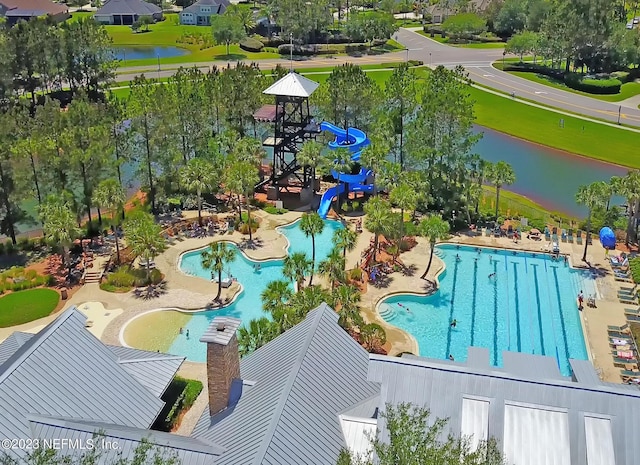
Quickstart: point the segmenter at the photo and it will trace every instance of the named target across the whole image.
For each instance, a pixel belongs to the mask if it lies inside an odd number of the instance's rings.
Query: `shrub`
[[[406,236],[414,236],[418,235],[417,226],[412,222],[405,222],[404,225],[404,232]]]
[[[270,205],[263,208],[264,211],[270,214],[279,215],[283,214],[288,212],[288,210],[283,208],[277,208],[274,206]]]
[[[631,259],[629,263],[632,276],[634,282],[636,283],[640,283],[640,258],[635,258]]]
[[[564,81],[567,86],[573,89],[594,94],[619,94],[622,83],[619,79],[612,78],[606,79],[595,79],[583,78],[577,74],[572,73],[565,75]]]
[[[3,255],[4,254],[6,249],[5,248],[5,244],[4,242],[0,242],[0,255]]]
[[[136,278],[132,275],[127,267],[119,267],[112,273],[107,276],[106,284],[111,285],[117,288],[129,288],[133,286]]]
[[[352,210],[354,211],[358,211],[360,208],[361,207],[360,202],[356,201],[353,201],[352,206]]]
[[[261,41],[251,37],[244,37],[239,43],[240,48],[246,51],[251,52],[259,52],[263,49],[264,45]]]
[[[349,276],[351,280],[357,281],[361,281],[363,273],[362,269],[358,267],[353,269],[349,271]]]
[[[8,242],[5,242],[5,252],[7,255],[11,255],[15,253],[16,249],[15,245],[10,241],[6,241]]]
[[[19,250],[26,251],[33,250],[33,245],[30,240],[26,237],[23,237],[18,240],[18,244],[17,245]]]
[[[617,79],[624,83],[629,82],[633,80],[631,73],[626,71],[615,71],[610,74],[610,78]]]

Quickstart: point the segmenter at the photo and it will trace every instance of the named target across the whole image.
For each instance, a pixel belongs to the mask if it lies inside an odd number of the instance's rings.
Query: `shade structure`
[[[608,227],[604,227],[600,230],[599,235],[600,241],[603,247],[607,249],[611,249],[611,250],[615,249],[616,240],[615,235],[612,229]]]

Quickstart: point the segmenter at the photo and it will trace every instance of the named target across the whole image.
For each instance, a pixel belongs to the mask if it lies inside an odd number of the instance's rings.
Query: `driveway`
[[[493,88],[510,94],[514,93],[516,97],[533,101],[544,105],[561,109],[567,111],[614,122],[618,122],[618,116],[620,111],[620,122],[632,126],[640,126],[640,109],[631,105],[622,105],[622,102],[608,102],[539,84],[493,68],[491,63],[502,58],[502,49],[475,49],[447,46],[423,36],[414,31],[406,29],[399,29],[396,40],[408,48],[410,58],[421,60],[432,66],[442,65],[451,68],[457,65],[462,65],[469,74],[470,79],[481,85]]]

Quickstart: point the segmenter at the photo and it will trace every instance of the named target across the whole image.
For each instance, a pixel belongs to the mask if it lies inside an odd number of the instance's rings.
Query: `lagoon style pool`
[[[502,350],[554,356],[563,375],[570,375],[569,358],[587,360],[587,353],[576,298],[581,289],[586,297],[595,293],[595,281],[589,273],[572,268],[562,260],[554,261],[549,254],[519,252],[444,244],[437,246],[437,254],[445,261],[446,269],[440,276],[440,288],[430,296],[400,294],[386,298],[379,305],[378,309],[384,320],[410,333],[418,341],[420,356],[445,359],[452,355],[457,362],[466,360],[468,347],[475,346],[489,348],[491,364],[502,366]],[[455,318],[456,327],[450,326]]]
[[[267,315],[262,311],[261,294],[269,282],[280,279],[285,279],[282,274],[283,260],[260,261],[261,269],[257,271],[253,268],[257,262],[250,259],[234,245],[237,250],[236,258],[223,273],[223,278],[231,275],[236,278],[244,289],[232,304],[224,309],[195,313],[184,328],[184,333],[177,336],[167,352],[172,354],[186,356],[189,361],[206,362],[206,344],[198,341],[215,316],[229,316],[241,319],[246,325],[250,320]],[[311,258],[311,237],[307,238],[298,227],[299,221],[277,229],[285,236],[289,243],[288,253],[305,252]],[[339,221],[326,221],[323,233],[316,237],[316,264],[327,257],[334,246],[333,237],[335,231],[343,227]],[[184,273],[211,281],[210,271],[202,267],[200,257],[201,249],[182,254],[178,265]],[[216,292],[217,284],[210,282],[212,296]],[[188,329],[189,337],[185,336]]]

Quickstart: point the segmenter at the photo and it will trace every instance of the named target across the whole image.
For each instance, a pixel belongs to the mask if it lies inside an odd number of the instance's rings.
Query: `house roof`
[[[33,334],[15,331],[17,332],[12,333],[12,334],[0,344],[0,366],[23,345],[27,341],[33,337]]]
[[[0,4],[9,10],[20,10],[20,14],[16,14],[16,12],[11,12],[13,16],[32,16],[28,12],[38,13],[33,15],[39,16],[44,14],[57,15],[63,13],[68,13],[68,8],[65,4],[55,3],[49,0],[0,0]],[[5,12],[9,16],[10,11]]]
[[[309,97],[319,87],[318,83],[294,72],[291,72],[277,81],[263,92],[264,94],[271,95],[297,97]]]
[[[147,16],[163,12],[159,6],[147,2],[143,0],[108,0],[101,8],[96,11],[95,15],[98,16],[123,15],[130,15]]]
[[[11,340],[2,344],[4,354],[18,347],[0,366],[0,398],[4,402],[0,419],[0,437],[13,438],[31,438],[27,414],[43,415],[117,424],[139,428],[149,428],[165,404],[119,363],[116,354],[96,338],[85,328],[86,316],[72,306],[36,335],[28,338],[20,333]]]
[[[122,457],[133,457],[136,450],[144,440],[155,446],[151,454],[158,454],[165,457],[175,457],[181,465],[212,465],[216,463],[216,459],[224,450],[218,446],[212,445],[196,439],[174,434],[96,422],[81,421],[34,415],[29,415],[28,418],[33,437],[44,440],[65,439],[71,438],[79,444],[89,444],[89,440],[94,440],[101,453],[97,465],[115,463]],[[63,456],[78,457],[87,452],[78,447],[61,442],[63,448],[57,452]],[[103,442],[112,446],[102,447]]]
[[[578,463],[603,463],[621,465],[636,463],[640,452],[640,444],[637,440],[637,428],[632,426],[640,416],[640,389],[599,382],[587,373],[587,362],[571,361],[577,372],[572,380],[551,371],[546,357],[509,353],[510,366],[503,369],[475,364],[471,366],[459,363],[415,357],[370,356],[369,380],[382,383],[379,407],[382,412],[387,404],[410,403],[431,409],[432,418],[449,418],[448,429],[443,434],[473,435],[476,441],[492,436],[502,445],[508,463],[519,465],[566,465]],[[383,441],[389,434],[381,419],[379,423]],[[512,370],[519,358],[520,367],[515,375]],[[478,349],[471,347],[469,359],[482,360],[470,354]],[[607,461],[598,461],[597,457],[607,457]]]
[[[368,354],[338,324],[338,315],[324,303],[307,315],[306,319],[263,347],[241,360],[241,376],[244,381],[238,402],[212,418],[206,408],[192,435],[221,445],[227,450],[219,460],[220,464],[275,464],[280,465],[310,463],[317,465],[334,465],[340,451],[346,445],[339,416],[342,411],[363,401],[378,393],[380,387],[375,383],[367,381]]]
[[[183,9],[182,12],[194,13],[198,13],[200,10],[200,6],[210,6],[214,7],[216,14],[223,14],[227,8],[230,4],[230,0],[199,0],[188,7]]]

